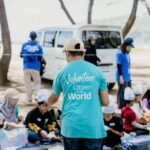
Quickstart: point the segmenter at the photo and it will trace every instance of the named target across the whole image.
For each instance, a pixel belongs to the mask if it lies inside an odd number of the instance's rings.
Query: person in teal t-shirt
[[[58,101],[59,96],[63,91],[62,114],[62,124],[61,133],[63,137],[65,150],[99,150],[101,146],[101,139],[105,137],[106,133],[104,127],[103,116],[101,106],[104,105],[108,105],[107,83],[103,74],[99,68],[92,64],[83,60],[85,49],[82,41],[78,39],[72,38],[66,44],[64,48],[64,52],[65,52],[68,65],[59,72],[58,73],[53,83],[53,92],[49,98],[48,104],[51,105]]]

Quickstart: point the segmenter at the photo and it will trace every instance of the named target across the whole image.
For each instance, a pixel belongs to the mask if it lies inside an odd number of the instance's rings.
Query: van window
[[[37,37],[36,39],[39,43],[42,35],[42,32],[37,32]]]
[[[45,33],[43,46],[46,47],[50,47],[48,48],[54,47],[55,43],[56,31],[49,31],[45,32]]]
[[[60,31],[59,34],[58,41],[58,45],[57,46],[62,48],[63,46],[64,48],[64,45],[68,39],[72,37],[73,36],[73,32],[71,31]]]
[[[82,40],[85,45],[86,43],[86,42],[88,39],[88,37],[86,41],[86,31],[83,31],[82,34]]]
[[[121,45],[121,36],[119,32],[117,31],[83,31],[82,34],[82,39],[85,44],[85,40],[86,42],[90,36],[92,36],[96,38],[96,43],[97,49],[111,49],[116,48]]]

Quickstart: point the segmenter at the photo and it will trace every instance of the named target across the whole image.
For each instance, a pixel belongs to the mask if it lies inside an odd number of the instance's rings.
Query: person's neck
[[[74,56],[76,57],[71,57],[69,61],[70,62],[83,60],[83,57],[79,56]]]
[[[36,42],[36,40],[31,40],[33,39],[29,40],[32,42]]]
[[[46,114],[40,110],[40,108],[38,108],[40,113],[43,115]]]
[[[131,105],[129,104],[127,104],[126,107],[131,108]]]

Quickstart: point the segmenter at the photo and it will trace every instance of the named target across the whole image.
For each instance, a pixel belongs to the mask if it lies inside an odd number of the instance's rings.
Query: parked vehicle
[[[51,27],[42,29],[37,32],[38,36],[37,40],[38,40],[41,45],[43,46],[44,52],[44,56],[47,62],[46,71],[46,72],[43,76],[43,78],[49,79],[53,80],[57,71],[66,65],[65,55],[63,52],[63,48],[65,43],[69,38],[74,37],[81,38],[85,44],[90,36],[94,36],[96,39],[96,52],[98,57],[100,58],[101,62],[99,66],[104,73],[107,79],[108,84],[108,88],[111,89],[114,87],[116,79],[115,80],[116,66],[116,60],[115,56],[117,48],[121,45],[122,40],[122,36],[120,30],[120,28],[116,26],[110,26],[90,25],[79,25],[81,26],[75,25],[71,25],[73,26],[65,27]]]

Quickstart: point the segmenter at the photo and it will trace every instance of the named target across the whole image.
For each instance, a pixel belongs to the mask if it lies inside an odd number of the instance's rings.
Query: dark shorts
[[[94,139],[78,138],[69,138],[63,137],[64,141],[64,149],[67,150],[101,150],[102,139]]]

